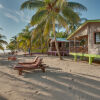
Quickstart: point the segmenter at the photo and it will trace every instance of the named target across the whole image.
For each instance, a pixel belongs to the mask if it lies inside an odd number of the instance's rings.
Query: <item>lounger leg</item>
[[[17,71],[19,72],[19,75],[22,75],[22,70]]]

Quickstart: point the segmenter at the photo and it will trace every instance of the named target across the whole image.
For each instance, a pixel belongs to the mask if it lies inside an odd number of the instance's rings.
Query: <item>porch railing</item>
[[[73,47],[74,46],[70,47],[70,52],[79,53],[88,53],[88,47],[83,47],[81,46]]]

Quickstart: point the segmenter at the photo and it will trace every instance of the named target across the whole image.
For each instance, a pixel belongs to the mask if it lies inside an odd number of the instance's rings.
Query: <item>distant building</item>
[[[56,39],[58,43],[59,50],[61,55],[64,56],[69,54],[69,42],[70,41],[66,40],[66,38],[56,38]],[[55,45],[55,39],[54,38],[50,38],[49,43],[48,55],[58,55],[57,52]]]

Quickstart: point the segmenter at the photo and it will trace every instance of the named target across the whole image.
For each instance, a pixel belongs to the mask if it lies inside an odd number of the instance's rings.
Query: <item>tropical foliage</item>
[[[65,33],[67,32],[57,32],[56,35],[57,38],[67,38],[68,34]],[[51,37],[54,37],[53,33],[51,33]]]
[[[18,50],[17,49],[17,36],[15,36],[10,39],[10,43],[8,44],[6,48],[12,51]]]
[[[21,33],[20,32],[17,38],[18,46],[19,49],[25,50],[26,51],[24,52],[29,51],[30,54],[31,50],[31,45],[32,47],[31,42],[31,31],[29,30],[29,26],[26,26],[25,29],[23,29]]]
[[[7,42],[5,41],[6,37],[5,36],[0,34],[0,49],[3,50],[4,50],[4,45],[7,45]]]

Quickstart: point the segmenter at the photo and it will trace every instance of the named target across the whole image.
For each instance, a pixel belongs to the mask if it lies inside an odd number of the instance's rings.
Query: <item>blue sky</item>
[[[4,30],[0,30],[0,34],[1,33],[7,37],[7,39],[8,43],[11,37],[16,35],[17,33],[21,32],[21,31],[28,23],[31,18],[31,16],[35,13],[32,11],[27,10],[21,11],[20,10],[20,5],[26,0],[0,0],[0,27],[4,28],[2,29]],[[100,15],[99,11],[100,7],[100,0],[69,0],[72,1],[78,2],[86,6],[88,10],[89,11],[81,12],[82,14],[81,18],[82,17],[84,17],[88,19],[100,19]]]

